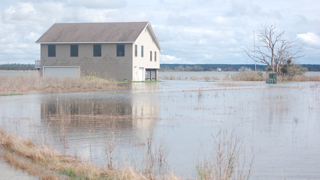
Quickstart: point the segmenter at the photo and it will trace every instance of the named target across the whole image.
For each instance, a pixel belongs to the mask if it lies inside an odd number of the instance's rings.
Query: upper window
[[[144,51],[143,53],[144,49],[143,44],[141,47],[141,57],[145,56],[144,55]]]
[[[78,45],[70,45],[70,56],[73,57],[78,57]]]
[[[55,57],[56,55],[56,46],[54,45],[48,45],[48,57]]]
[[[117,56],[125,56],[125,45],[123,44],[117,44]]]
[[[156,62],[157,60],[157,52],[155,50],[154,58]]]
[[[150,51],[150,61],[152,61],[152,51]]]
[[[96,57],[100,57],[101,55],[101,45],[100,44],[97,44],[93,45],[93,56]]]
[[[136,44],[135,46],[135,55],[137,58],[137,53],[138,49],[137,51],[138,48]]]

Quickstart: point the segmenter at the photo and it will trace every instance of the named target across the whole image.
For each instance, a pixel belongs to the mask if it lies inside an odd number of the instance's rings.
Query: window
[[[137,58],[137,52],[138,54],[137,50],[138,52],[137,47],[137,45],[135,45],[135,55]]]
[[[157,52],[155,50],[154,58],[156,62],[158,60],[156,59],[157,57]]]
[[[123,44],[117,44],[117,56],[125,56],[125,45]]]
[[[73,57],[78,57],[78,45],[70,45],[70,56]]]
[[[150,51],[150,61],[152,61],[152,51]]]
[[[100,44],[97,44],[93,45],[93,56],[96,57],[100,57],[101,55],[101,45]]]
[[[141,47],[141,57],[145,56],[144,55],[144,51],[143,53],[144,49],[143,44]]]
[[[54,45],[48,45],[48,57],[55,57],[56,55],[56,46]]]

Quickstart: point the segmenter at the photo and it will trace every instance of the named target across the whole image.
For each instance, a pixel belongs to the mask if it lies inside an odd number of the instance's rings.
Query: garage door
[[[44,66],[43,69],[43,76],[45,77],[52,76],[50,77],[58,76],[62,78],[63,77],[80,77],[80,67],[78,66],[67,66],[63,67],[59,66]]]

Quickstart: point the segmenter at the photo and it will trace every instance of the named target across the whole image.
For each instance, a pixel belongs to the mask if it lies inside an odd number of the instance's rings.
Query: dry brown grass
[[[25,170],[31,175],[37,176],[41,179],[61,179],[60,173],[64,174],[63,178],[78,179],[103,179],[126,180],[136,179],[139,180],[144,180],[151,179],[141,173],[128,166],[126,166],[119,170],[115,170],[104,166],[100,167],[95,166],[87,162],[77,160],[76,157],[65,156],[50,148],[43,145],[40,147],[35,144],[31,141],[22,139],[20,137],[4,132],[0,126],[0,145],[1,149],[4,153],[0,154],[1,158],[5,160],[9,164],[23,170]],[[163,179],[177,179],[172,173]]]
[[[14,153],[7,151],[5,151],[1,157],[2,159],[10,165],[15,167],[15,168],[23,170],[24,172],[27,171],[29,175],[36,176],[37,176],[42,180],[57,180],[61,179],[61,176],[53,171],[47,170],[39,165],[32,163],[27,159],[26,158],[22,158]]]
[[[283,81],[281,82],[290,81],[298,82],[311,81],[320,81],[320,76],[312,75],[314,76],[299,75],[297,75],[292,77],[286,76],[278,76],[278,80],[279,82]]]
[[[66,77],[62,78],[56,77],[51,78],[49,77],[44,78],[37,76],[24,76],[14,77],[4,76],[0,76],[0,94],[20,93],[32,91],[46,91],[44,92],[52,91],[56,92],[57,91],[89,91],[96,90],[115,89],[119,88],[112,79],[92,78],[80,77],[82,78],[72,78]]]
[[[251,174],[251,170],[254,158],[254,155],[247,163],[247,158],[245,154],[245,150],[242,145],[242,141],[238,137],[234,135],[234,130],[230,133],[226,130],[221,130],[217,135],[212,135],[214,140],[214,144],[210,155],[205,157],[204,161],[198,163],[198,165],[196,166],[198,174],[201,180],[230,180],[234,179],[241,180],[248,180]]]
[[[267,73],[263,75],[262,74],[262,73],[251,71],[247,71],[243,72],[240,72],[236,74],[231,76],[227,75],[222,79],[224,80],[243,81],[265,81],[269,76],[269,74]],[[296,75],[292,77],[290,76],[278,76],[278,82],[292,81],[296,82],[311,81],[320,81],[320,76],[313,75],[313,76],[300,75]]]
[[[262,73],[251,71],[243,71],[245,72],[240,72],[230,76],[229,75],[228,73],[223,79],[224,80],[242,81],[265,81],[267,77],[266,75],[262,75]]]

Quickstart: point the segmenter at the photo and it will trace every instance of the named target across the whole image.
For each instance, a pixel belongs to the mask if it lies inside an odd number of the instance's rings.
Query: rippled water
[[[263,82],[212,82],[190,81],[164,81],[157,83],[142,83],[122,84],[127,88],[117,91],[79,92],[66,93],[28,94],[20,96],[0,97],[0,124],[5,129],[24,138],[30,138],[39,143],[44,143],[54,146],[58,151],[71,155],[76,155],[81,159],[90,161],[96,164],[107,164],[104,149],[107,141],[111,141],[113,137],[120,136],[120,140],[114,152],[116,162],[134,161],[138,164],[142,164],[144,151],[146,152],[148,138],[152,137],[155,143],[162,140],[168,144],[171,150],[166,162],[175,174],[184,177],[196,176],[196,167],[197,161],[202,159],[204,154],[208,155],[213,148],[213,140],[211,135],[216,135],[220,129],[234,130],[237,135],[242,139],[247,151],[247,156],[251,157],[250,149],[254,147],[254,162],[252,179],[320,179],[320,84],[312,82],[292,83],[281,83],[274,85],[268,85]],[[67,121],[63,125],[63,132],[61,128],[61,121]]]

